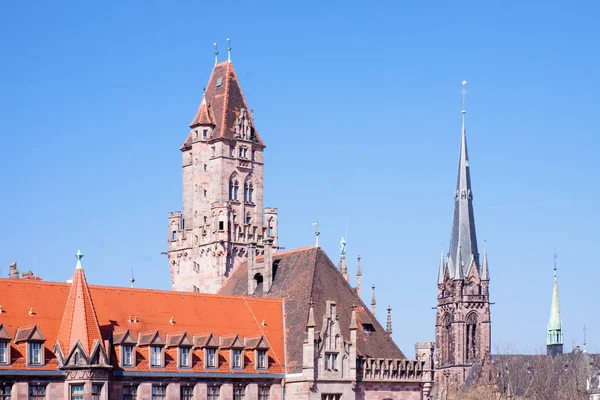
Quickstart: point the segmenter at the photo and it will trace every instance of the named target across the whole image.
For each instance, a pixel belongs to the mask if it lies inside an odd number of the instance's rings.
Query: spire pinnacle
[[[390,304],[387,309],[387,318],[386,331],[391,337],[392,333],[392,324],[391,315],[391,311],[392,309]]]
[[[227,47],[228,53],[228,62],[231,63],[231,49],[232,51],[231,42],[230,44],[231,39],[229,37],[227,38],[226,38],[228,45],[228,49]]]
[[[560,313],[559,302],[558,288],[557,281],[557,266],[556,264],[557,256],[555,252],[554,257],[554,269],[553,288],[551,308],[550,317],[548,325],[547,346],[558,345],[563,345],[562,324]]]
[[[215,49],[214,51],[215,59],[215,67],[218,63],[218,54],[219,54],[218,50],[218,46],[217,42],[213,42],[213,45]]]
[[[487,255],[487,245],[485,241],[484,242],[484,249],[482,265],[481,270],[481,280],[485,280],[489,281],[490,277],[489,276],[489,269]]]
[[[315,322],[313,306],[314,302],[313,303],[312,297],[309,301],[309,313],[307,325],[307,328],[312,328],[316,327],[316,323]]]
[[[361,257],[359,254],[357,257],[357,266],[356,279],[357,281],[356,292],[359,298],[361,295],[361,285],[362,281],[361,262]]]
[[[134,288],[134,284],[135,280],[133,272],[133,268],[132,267],[131,274],[131,278],[130,280],[131,284],[131,288]]]
[[[316,226],[315,235],[316,239],[315,248],[320,248],[319,241],[319,237],[320,233],[318,229],[318,221],[312,223],[313,226]]]
[[[373,315],[376,315],[376,307],[375,290],[375,286],[373,283],[372,288],[372,295],[371,306],[371,310]]]
[[[444,253],[443,246],[442,244],[441,251],[440,262],[438,276],[438,284],[443,284],[444,282],[445,265],[444,260]]]
[[[81,260],[83,257],[83,255],[79,249],[76,254],[77,261],[76,268],[77,269],[83,269],[82,265]]]

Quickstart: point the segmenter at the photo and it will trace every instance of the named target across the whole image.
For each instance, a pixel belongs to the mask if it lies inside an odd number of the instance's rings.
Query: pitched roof
[[[285,314],[287,338],[287,355],[288,373],[300,372],[302,368],[303,343],[306,338],[306,328],[309,315],[309,299],[314,300],[314,318],[317,322],[317,329],[321,329],[320,323],[326,311],[326,300],[336,301],[340,325],[345,340],[350,341],[350,327],[353,303],[357,308],[357,313],[364,323],[372,323],[375,331],[366,333],[360,328],[357,333],[357,353],[363,357],[406,358],[365,305],[355,291],[344,278],[336,267],[322,250],[311,247],[307,247],[273,254],[273,261],[279,263],[270,291],[266,295],[259,291],[255,292],[254,297],[264,297],[283,298],[285,302]],[[247,295],[247,262],[242,262],[224,284],[219,293],[225,295]]]
[[[84,271],[81,267],[81,263],[79,259],[77,265],[67,299],[57,339],[63,355],[68,354],[78,340],[88,356],[90,356],[94,346],[98,342],[102,343],[102,338],[96,314],[85,276]]]
[[[234,333],[242,337],[264,335],[270,344],[269,355],[269,373],[282,371],[284,366],[284,338],[281,299],[259,299],[167,291],[89,285],[89,290],[95,309],[102,338],[106,341],[112,333],[122,335],[128,328],[136,341],[140,332],[159,331],[162,337],[184,331],[190,336],[204,332],[213,332],[217,337]],[[45,343],[47,364],[42,368],[55,370],[58,364],[50,350],[58,338],[58,332],[72,285],[64,283],[0,279],[0,290],[4,312],[0,316],[0,322],[12,338],[18,330],[31,335],[35,324],[46,339]],[[1,369],[37,369],[41,367],[27,367],[23,359]],[[14,347],[13,357],[23,356],[15,343],[10,345]],[[229,372],[225,365],[216,372]],[[188,370],[197,373],[199,366]],[[113,353],[112,362],[117,362],[117,357]],[[34,315],[29,314],[30,308],[34,308]],[[138,370],[145,367],[140,363]],[[165,365],[166,369],[176,367]],[[266,325],[260,324],[265,319]],[[175,322],[171,323],[171,316]]]
[[[209,81],[200,106],[190,127],[194,127],[200,125],[210,125],[214,127],[210,140],[221,139],[235,139],[235,125],[242,109],[246,109],[246,115],[249,121],[250,128],[254,133],[254,141],[258,144],[264,146],[264,143],[256,131],[254,125],[253,119],[242,92],[233,64],[227,61],[223,61],[215,65],[210,77]],[[187,147],[192,143],[191,131],[190,134],[183,145],[182,149]]]

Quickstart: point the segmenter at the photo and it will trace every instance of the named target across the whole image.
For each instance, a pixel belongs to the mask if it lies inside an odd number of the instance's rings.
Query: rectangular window
[[[133,346],[129,345],[125,345],[122,349],[122,362],[123,366],[133,366]]]
[[[219,221],[219,230],[222,231],[224,230],[224,221]]]
[[[324,400],[341,400],[341,394],[322,394],[321,399]]]
[[[172,241],[178,240],[177,239],[177,231],[172,231]]]
[[[6,342],[1,342],[0,340],[0,364],[4,364],[8,363],[8,343]]]
[[[206,139],[208,134],[208,130],[206,129],[204,129],[203,132],[203,138]]]
[[[71,395],[70,400],[83,400],[84,398],[84,385],[80,384],[82,385],[71,385]]]
[[[180,395],[181,400],[193,400],[193,387],[189,386],[182,386],[181,389],[181,397]]]
[[[213,348],[210,348],[206,349],[206,367],[210,368],[214,368],[215,366],[215,349]]]
[[[0,386],[0,400],[10,400],[11,398],[11,393],[12,385],[1,383]]]
[[[28,399],[31,400],[43,400],[45,399],[46,391],[46,387],[41,385],[30,385],[29,388],[29,392],[28,390],[29,395]]]
[[[206,188],[203,192],[204,197],[206,198],[207,196],[207,192]]]
[[[42,348],[41,343],[28,343],[29,351],[29,364],[34,365],[40,365],[42,364],[42,360],[41,356],[42,356],[41,350]]]
[[[235,386],[234,389],[234,395],[233,399],[236,400],[244,400],[245,398],[245,387],[243,386]]]
[[[333,353],[326,353],[325,358],[325,369],[330,370],[337,370],[337,354]]]
[[[259,400],[269,400],[269,394],[270,390],[269,386],[259,386],[258,399]]]
[[[206,173],[207,169],[207,164],[204,164],[203,167],[203,168]]]
[[[237,349],[233,349],[232,352],[232,367],[235,368],[241,368],[241,350]]]
[[[157,386],[153,385],[152,388],[152,400],[165,400],[166,398],[166,386]]]
[[[208,386],[207,389],[207,400],[219,400],[220,386]]]
[[[189,367],[189,359],[190,349],[186,347],[185,348],[181,348],[179,349],[180,353],[179,355],[180,357],[180,367]]]
[[[162,366],[161,357],[161,348],[157,346],[151,346],[151,366],[156,367],[158,367]]]
[[[137,398],[137,385],[133,385],[135,386],[124,386],[123,389],[123,400],[136,400]]]
[[[101,395],[103,384],[93,383],[92,386],[92,400],[99,400],[101,399]]]
[[[255,151],[252,151],[251,154],[251,160],[254,161],[255,161]]]
[[[258,368],[264,369],[267,368],[266,360],[267,358],[267,351],[263,350],[258,350],[257,353],[257,358]]]

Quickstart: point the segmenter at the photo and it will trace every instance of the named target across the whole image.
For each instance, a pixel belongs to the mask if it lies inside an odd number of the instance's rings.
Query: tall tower
[[[563,343],[562,324],[559,305],[559,299],[557,281],[557,267],[556,262],[557,256],[555,253],[554,258],[554,277],[552,299],[550,316],[548,325],[547,342],[547,354],[553,357],[563,353]]]
[[[462,134],[456,191],[454,195],[454,211],[449,252],[445,260],[442,253],[438,278],[438,297],[436,321],[436,349],[435,353],[436,384],[445,387],[462,384],[471,366],[477,363],[481,364],[490,354],[491,334],[489,292],[489,273],[486,248],[484,251],[482,264],[478,251],[473,208],[473,200],[466,138],[464,97],[466,93],[466,81],[463,81]]]
[[[169,213],[168,226],[168,254],[173,290],[212,293],[217,292],[224,280],[247,254],[249,246],[253,244],[257,254],[264,252],[263,241],[272,237],[272,246],[277,248],[277,208],[263,208],[263,174],[265,145],[255,128],[253,118],[242,92],[234,67],[229,57],[228,61],[216,62],[186,140],[180,149],[182,154],[183,194],[183,210]]]

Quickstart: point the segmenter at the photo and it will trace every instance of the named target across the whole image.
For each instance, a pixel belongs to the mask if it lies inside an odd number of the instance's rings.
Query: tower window
[[[238,179],[233,178],[230,180],[229,187],[229,199],[232,200],[238,200],[238,194],[239,184],[237,180]]]
[[[207,192],[206,188],[203,192],[204,197],[206,198],[207,196]]]
[[[255,153],[254,149],[251,153],[251,160],[254,161],[255,161]]]
[[[224,230],[224,221],[219,221],[219,230],[222,231]]]
[[[206,129],[204,129],[203,132],[203,138],[206,139],[208,134],[208,130]]]
[[[207,164],[204,164],[203,167],[203,168],[206,173],[207,169]]]
[[[250,224],[251,222],[251,215],[249,211],[246,215],[246,221],[245,219],[246,224]]]
[[[477,347],[477,317],[474,313],[470,313],[467,318],[467,334],[466,339],[467,361],[475,360],[477,353],[476,349]]]
[[[177,231],[172,231],[172,241],[176,241],[177,239]]]
[[[218,87],[222,86],[223,81],[223,77],[219,77],[217,80],[216,85]]]

